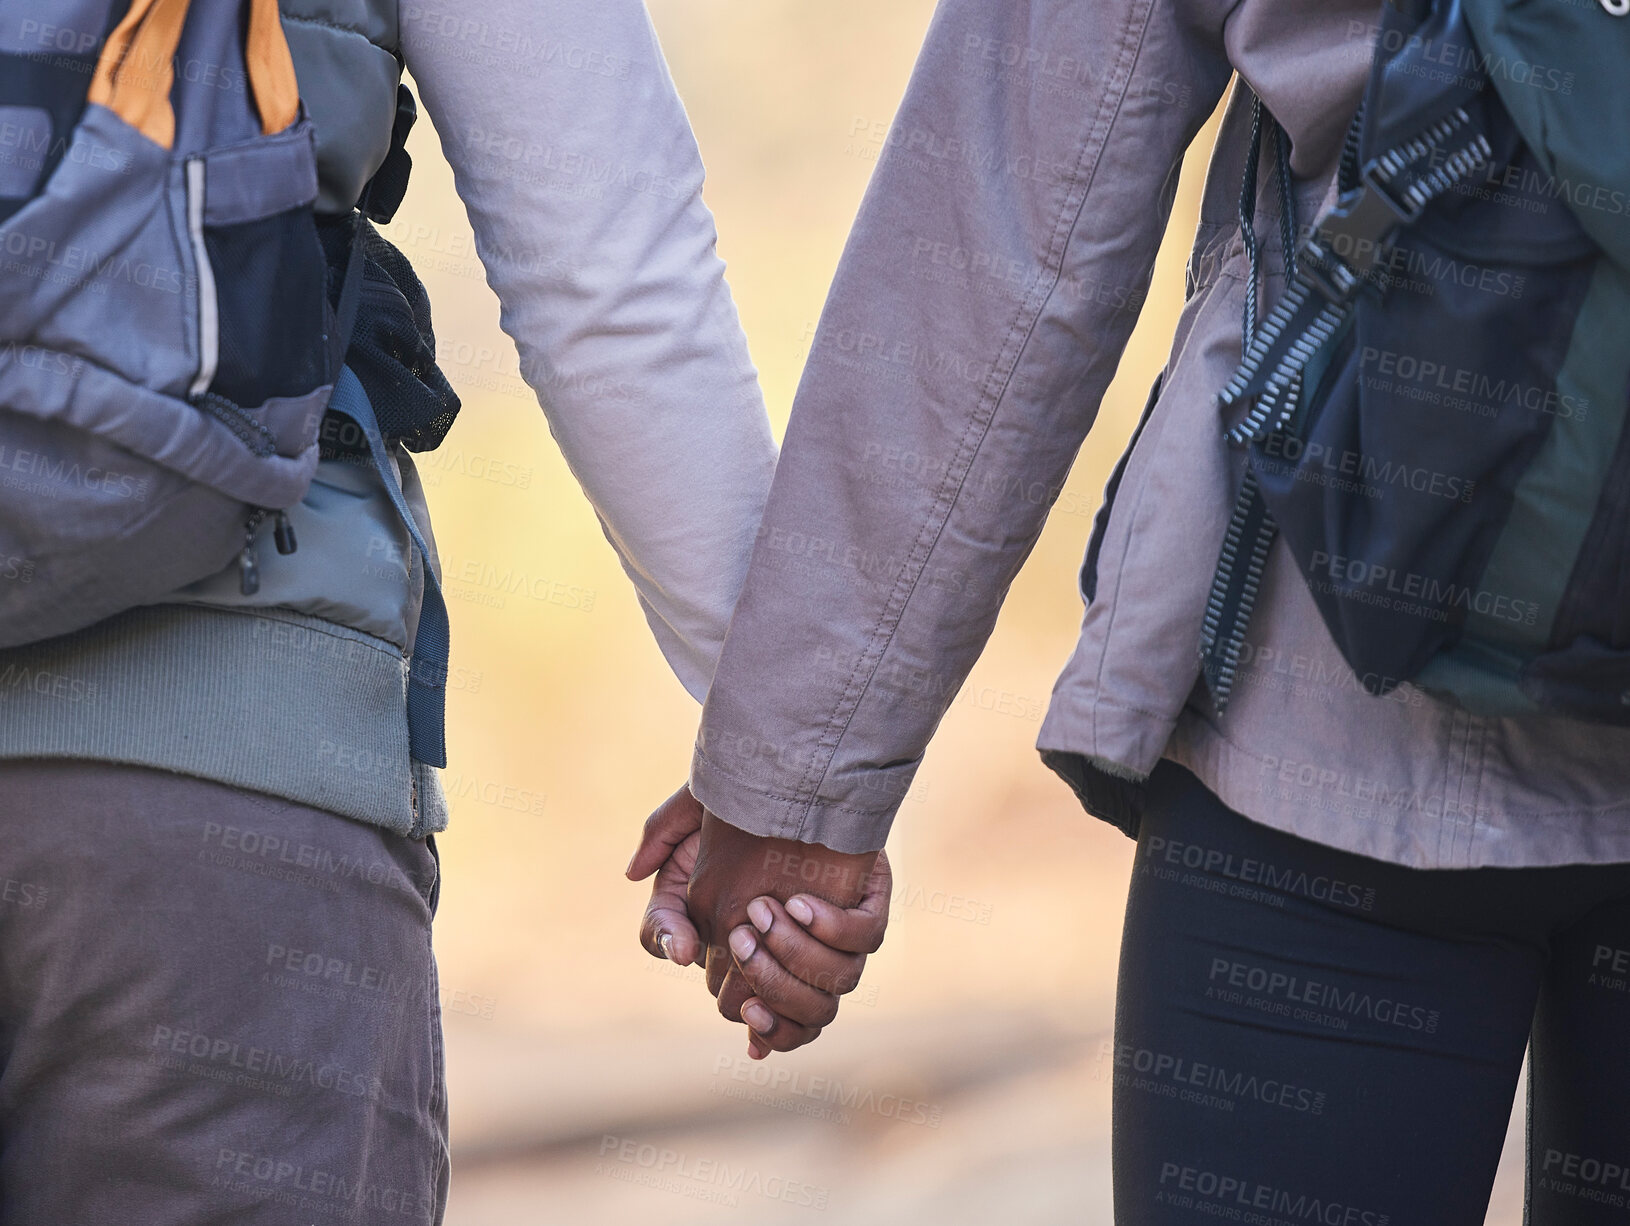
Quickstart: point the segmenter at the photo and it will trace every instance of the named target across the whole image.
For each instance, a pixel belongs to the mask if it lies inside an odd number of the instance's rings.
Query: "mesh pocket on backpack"
[[[299,396],[326,382],[324,259],[309,209],[294,209],[259,220],[204,228],[205,248],[214,277],[218,338],[217,366],[210,390],[243,407],[258,406],[273,398]]]

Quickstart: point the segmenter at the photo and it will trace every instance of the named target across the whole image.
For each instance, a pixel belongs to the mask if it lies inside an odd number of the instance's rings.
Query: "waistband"
[[[406,713],[407,662],[394,645],[330,621],[278,609],[228,610],[198,605],[163,605],[134,609],[74,634],[0,652],[0,759],[67,758],[120,762],[172,771],[282,798],[416,838],[447,828],[447,808],[436,771],[410,759]]]

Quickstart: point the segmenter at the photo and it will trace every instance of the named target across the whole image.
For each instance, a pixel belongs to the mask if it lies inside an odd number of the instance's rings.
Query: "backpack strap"
[[[406,149],[407,139],[417,119],[417,105],[411,90],[404,84],[398,84],[397,103],[390,148],[384,160],[364,188],[358,207],[369,220],[379,225],[390,224],[405,197],[411,174],[412,160]]]
[[[1373,284],[1390,253],[1397,230],[1415,221],[1428,204],[1484,169],[1493,153],[1486,135],[1473,124],[1465,108],[1456,108],[1451,114],[1368,162],[1350,186],[1318,217],[1294,254],[1296,271],[1279,303],[1246,347],[1242,362],[1217,399],[1224,411],[1246,402],[1251,409],[1227,434],[1236,446],[1256,441],[1282,426],[1296,404],[1289,390],[1313,356],[1341,330],[1362,287]],[[1352,122],[1355,130],[1363,125],[1362,107]],[[1356,145],[1351,131],[1343,160]]]
[[[1349,126],[1338,173],[1338,198],[1315,220],[1300,244],[1285,243],[1287,288],[1260,328],[1254,328],[1258,256],[1252,223],[1259,152],[1261,101],[1253,95],[1253,146],[1247,158],[1240,204],[1242,233],[1252,263],[1245,310],[1245,341],[1241,364],[1217,397],[1220,412],[1245,407],[1244,415],[1225,432],[1228,443],[1242,448],[1290,428],[1304,406],[1304,375],[1323,366],[1350,325],[1358,293],[1375,284],[1400,229],[1414,222],[1431,202],[1482,171],[1492,156],[1490,141],[1461,106],[1359,167],[1365,108],[1361,103]],[[1199,647],[1203,674],[1219,718],[1226,709],[1269,552],[1278,530],[1263,500],[1255,471],[1247,460],[1208,599]],[[1270,116],[1280,160],[1282,233],[1294,235],[1294,198],[1290,191],[1283,130]]]
[[[372,407],[358,377],[346,366],[340,373],[328,408],[352,421],[365,435],[375,468],[420,557],[424,575],[423,599],[410,659],[407,710],[411,757],[436,768],[446,766],[445,729],[445,699],[450,643],[449,619],[441,586],[433,568],[431,551],[407,504]]]
[[[1200,644],[1202,672],[1219,714],[1226,708],[1237,670],[1245,633],[1277,528],[1261,495],[1256,475],[1247,463],[1243,483],[1235,501],[1206,606]],[[1260,257],[1255,225],[1258,179],[1264,112],[1260,97],[1252,93],[1252,124],[1238,207],[1242,240],[1249,262],[1242,332],[1247,352],[1260,335],[1257,318]],[[1275,153],[1274,173],[1278,181],[1281,242],[1287,277],[1296,277],[1296,205],[1289,164],[1289,138],[1281,125],[1269,114]],[[1300,380],[1287,384],[1285,395],[1299,396]]]

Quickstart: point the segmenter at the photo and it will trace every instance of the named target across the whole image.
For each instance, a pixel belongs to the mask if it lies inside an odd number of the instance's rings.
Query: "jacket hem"
[[[758,836],[819,844],[841,853],[862,854],[880,850],[884,845],[899,802],[882,812],[857,809],[813,797],[801,799],[778,794],[748,782],[711,761],[698,749],[693,756],[690,781],[691,791],[704,808],[731,825]]]

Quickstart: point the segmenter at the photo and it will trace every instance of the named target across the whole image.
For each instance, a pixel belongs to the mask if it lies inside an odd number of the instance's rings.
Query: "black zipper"
[[[260,584],[258,559],[255,546],[255,539],[261,524],[269,512],[274,518],[274,541],[278,554],[287,556],[296,552],[298,545],[292,522],[284,510],[259,507],[251,507],[245,522],[245,541],[239,555],[240,591],[245,596],[253,596],[258,592]]]

